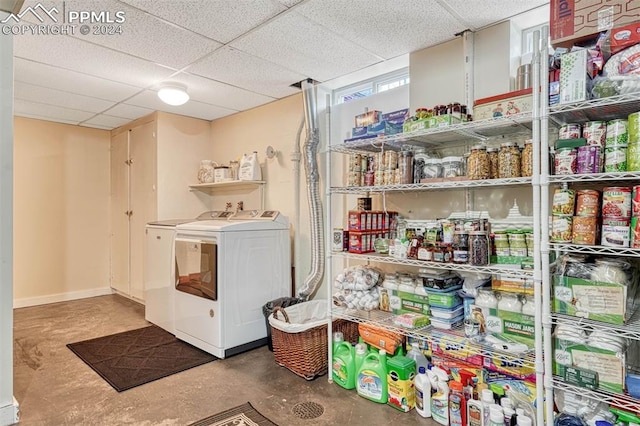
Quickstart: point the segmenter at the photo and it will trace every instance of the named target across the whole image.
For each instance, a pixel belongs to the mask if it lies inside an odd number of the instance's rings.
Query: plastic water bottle
[[[431,416],[431,385],[424,366],[420,366],[418,369],[418,373],[414,380],[414,384],[416,392],[416,404],[415,408],[419,415],[426,418]]]
[[[429,366],[429,363],[426,357],[418,347],[417,343],[412,345],[406,355],[408,358],[413,359],[416,363],[416,370],[419,371],[420,367],[424,367],[426,372]]]

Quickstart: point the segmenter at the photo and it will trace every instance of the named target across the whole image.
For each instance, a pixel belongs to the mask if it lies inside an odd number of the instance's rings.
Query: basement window
[[[334,104],[340,104],[363,98],[399,87],[404,85],[409,84],[409,72],[408,67],[404,69],[376,77],[366,81],[362,81],[358,83],[338,89],[334,90],[333,94]]]

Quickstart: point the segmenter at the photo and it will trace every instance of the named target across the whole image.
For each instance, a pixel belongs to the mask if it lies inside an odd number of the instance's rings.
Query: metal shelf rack
[[[583,254],[606,255],[621,256],[640,257],[640,249],[625,247],[615,247],[596,245],[597,246],[580,245],[576,245],[565,243],[550,243],[549,245],[551,249],[557,250],[563,252],[579,253]]]
[[[628,339],[640,340],[640,310],[637,310],[627,322],[626,324],[620,325],[610,324],[572,316],[561,314],[553,313],[551,317],[554,324],[566,324],[576,328],[591,331],[601,331],[608,332],[613,335]]]
[[[564,382],[558,377],[554,375],[552,382],[554,389],[558,389],[595,400],[604,402],[622,409],[628,410],[634,413],[640,412],[640,400],[634,398],[628,395],[617,394],[600,390],[596,390],[575,386]]]
[[[520,177],[518,178],[499,179],[477,180],[446,180],[438,182],[376,186],[331,187],[329,192],[337,194],[356,194],[371,193],[394,192],[427,191],[432,190],[443,190],[455,188],[465,189],[470,188],[498,187],[507,186],[530,186],[533,180],[529,177]]]
[[[618,172],[614,173],[606,173],[584,174],[562,175],[551,175],[547,178],[549,183],[570,183],[591,182],[589,183],[604,181],[617,181],[640,180],[640,172]]]

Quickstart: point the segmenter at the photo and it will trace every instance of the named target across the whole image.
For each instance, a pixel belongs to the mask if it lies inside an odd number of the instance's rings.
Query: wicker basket
[[[297,375],[307,380],[311,380],[328,372],[328,346],[327,325],[323,324],[300,332],[294,333],[283,331],[271,325],[273,352],[276,363],[288,369]],[[358,338],[358,324],[345,320],[337,319],[332,322],[332,332],[339,331],[343,333],[345,341],[356,342]],[[284,308],[276,307],[271,315],[278,320],[278,314],[282,314],[286,322],[290,323],[289,316]]]

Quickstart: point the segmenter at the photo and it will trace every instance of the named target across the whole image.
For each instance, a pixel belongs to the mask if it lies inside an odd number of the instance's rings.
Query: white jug
[[[262,180],[261,168],[257,158],[257,151],[254,151],[251,155],[247,156],[245,153],[243,156],[240,164],[239,179],[248,181],[251,180]]]

